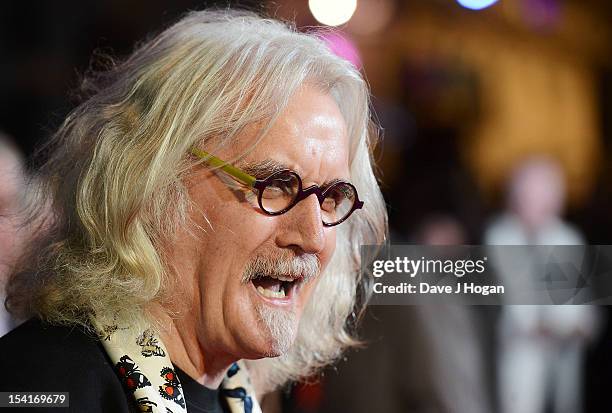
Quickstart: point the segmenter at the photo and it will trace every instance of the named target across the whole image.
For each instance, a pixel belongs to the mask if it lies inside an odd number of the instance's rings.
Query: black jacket
[[[41,411],[87,413],[105,412],[122,413],[140,411],[136,408],[132,395],[125,392],[102,345],[97,338],[88,335],[78,327],[63,327],[46,324],[35,318],[26,322],[0,339],[0,391],[31,391],[44,392],[56,391],[69,392],[69,408],[31,408],[24,411],[30,412]],[[13,412],[14,408],[0,409]]]

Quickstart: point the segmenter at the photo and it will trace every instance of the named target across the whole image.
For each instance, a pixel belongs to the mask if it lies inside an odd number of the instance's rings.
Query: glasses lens
[[[356,197],[356,191],[352,185],[343,182],[339,182],[330,187],[325,193],[325,197],[321,206],[323,222],[327,224],[334,224],[344,219],[352,212]]]
[[[293,172],[284,171],[276,174],[271,177],[267,185],[261,194],[261,204],[265,211],[269,213],[277,213],[287,208],[292,205],[298,194],[299,190],[299,178]]]

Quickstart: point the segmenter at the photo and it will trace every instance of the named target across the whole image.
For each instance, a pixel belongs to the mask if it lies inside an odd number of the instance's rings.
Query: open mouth
[[[300,282],[301,278],[297,278],[280,275],[275,275],[267,276],[263,275],[255,278],[251,281],[253,285],[259,294],[265,297],[278,299],[289,298],[293,295],[293,291]]]

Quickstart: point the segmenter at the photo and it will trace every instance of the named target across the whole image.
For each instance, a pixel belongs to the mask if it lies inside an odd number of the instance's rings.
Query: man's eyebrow
[[[271,159],[267,159],[261,162],[240,164],[239,163],[238,167],[248,174],[258,179],[264,179],[273,174],[287,169],[291,170],[291,168],[286,165]]]
[[[294,169],[283,163],[271,159],[267,159],[263,161],[254,163],[247,163],[237,166],[248,174],[258,179],[264,179],[277,172],[285,170],[294,170]],[[334,178],[324,182],[319,186],[323,188],[327,187],[339,181],[345,181],[344,179]],[[299,171],[294,171],[299,174],[301,178]]]

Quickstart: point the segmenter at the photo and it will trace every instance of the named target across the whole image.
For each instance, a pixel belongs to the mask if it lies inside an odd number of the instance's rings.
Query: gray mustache
[[[297,276],[301,278],[303,282],[307,282],[315,278],[319,275],[321,268],[320,259],[314,255],[303,255],[305,256],[287,258],[275,257],[269,257],[257,256],[247,264],[241,281],[246,284],[252,280],[263,276],[282,275],[288,275]]]

